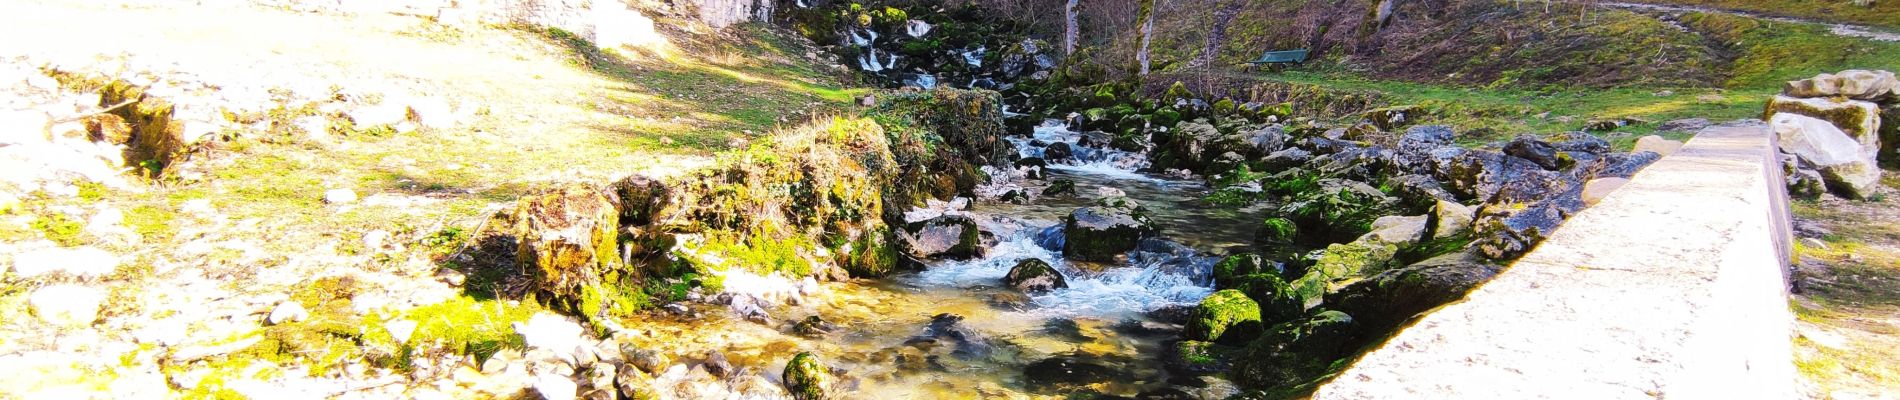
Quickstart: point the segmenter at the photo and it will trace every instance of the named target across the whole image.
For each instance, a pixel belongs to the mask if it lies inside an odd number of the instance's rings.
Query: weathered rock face
[[[637,299],[620,292],[627,282],[638,283],[639,275],[625,266],[618,253],[619,212],[617,200],[609,190],[584,184],[575,184],[533,193],[521,199],[514,209],[499,217],[515,240],[515,261],[532,281],[536,291],[588,318],[600,317],[610,311],[627,312],[644,304],[643,299]]]
[[[1024,292],[1033,294],[1045,292],[1056,289],[1069,287],[1063,275],[1046,262],[1040,259],[1031,258],[1019,261],[1009,271],[1003,279],[1004,284]]]
[[[782,375],[781,379],[786,389],[795,400],[820,400],[829,398],[829,390],[833,380],[829,368],[822,364],[815,356],[808,352],[800,352],[789,361]]]
[[[1821,120],[1831,124],[1861,145],[1870,156],[1874,154],[1881,148],[1878,134],[1880,125],[1880,110],[1878,105],[1872,102],[1826,98],[1796,98],[1784,96],[1775,96],[1769,101],[1763,120],[1773,121],[1775,116],[1783,114],[1797,114]]]
[[[1812,78],[1788,82],[1784,87],[1782,94],[1786,96],[1809,98],[1834,97],[1844,97],[1856,100],[1871,101],[1891,100],[1900,88],[1900,82],[1892,72],[1881,70],[1848,70],[1831,74],[1823,73]]]
[[[1479,209],[1474,228],[1476,239],[1474,243],[1484,256],[1493,259],[1512,259],[1523,254],[1552,233],[1574,209],[1567,208],[1568,200],[1562,201],[1549,200],[1531,204],[1517,203],[1498,203],[1488,204]],[[1582,204],[1580,186],[1574,199],[1577,205]]]
[[[1186,337],[1192,340],[1211,341],[1227,343],[1244,343],[1259,335],[1261,328],[1261,310],[1259,305],[1240,291],[1231,289],[1216,292],[1206,298],[1196,307],[1188,320],[1185,328]]]
[[[1774,115],[1770,120],[1781,151],[1795,155],[1797,169],[1813,169],[1819,171],[1831,191],[1850,198],[1862,198],[1873,193],[1878,186],[1881,173],[1871,152],[1864,142],[1853,138],[1827,121],[1791,113]]]
[[[964,259],[978,256],[982,249],[980,245],[980,232],[975,220],[968,215],[941,215],[928,220],[909,223],[904,226],[899,237],[899,243],[910,256],[920,258],[939,258]]]
[[[1368,330],[1381,331],[1396,327],[1414,315],[1462,298],[1472,289],[1493,277],[1499,270],[1498,266],[1487,263],[1471,254],[1460,252],[1441,256],[1403,267],[1386,271],[1352,284],[1326,296],[1325,307],[1356,316],[1355,320]]]
[[[1185,121],[1176,125],[1165,145],[1156,156],[1156,167],[1171,168],[1180,168],[1198,171],[1203,169],[1215,155],[1212,150],[1216,141],[1221,139],[1220,131],[1209,123],[1197,121]]]
[[[1078,260],[1102,262],[1113,261],[1117,255],[1134,249],[1141,239],[1152,237],[1158,232],[1145,215],[1130,207],[1124,208],[1101,206],[1078,208],[1065,219],[1063,253],[1065,257]]]

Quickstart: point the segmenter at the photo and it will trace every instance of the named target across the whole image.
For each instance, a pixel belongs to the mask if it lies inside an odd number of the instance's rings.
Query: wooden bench
[[[1303,63],[1306,59],[1308,55],[1308,49],[1299,49],[1295,50],[1271,51],[1265,52],[1259,59],[1249,62],[1249,64],[1262,65],[1293,64]]]

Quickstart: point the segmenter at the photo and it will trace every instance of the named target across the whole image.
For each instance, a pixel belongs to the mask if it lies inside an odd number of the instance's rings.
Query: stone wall
[[[1706,398],[1793,398],[1795,381],[1785,275],[1791,246],[1779,160],[1768,130],[1758,122],[1707,128],[1676,153],[1649,167],[1597,205],[1574,216],[1539,247],[1461,301],[1425,315],[1350,367],[1316,392],[1315,399],[1416,398],[1576,398],[1599,399]]]

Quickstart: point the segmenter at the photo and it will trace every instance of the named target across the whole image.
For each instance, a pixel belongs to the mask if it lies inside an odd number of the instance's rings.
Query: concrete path
[[[1784,399],[1795,397],[1785,273],[1789,247],[1782,177],[1768,130],[1760,124],[1715,126],[1704,130],[1676,153],[1651,166],[1595,206],[1574,216],[1544,243],[1466,299],[1430,313],[1364,357],[1313,396],[1317,399]]]

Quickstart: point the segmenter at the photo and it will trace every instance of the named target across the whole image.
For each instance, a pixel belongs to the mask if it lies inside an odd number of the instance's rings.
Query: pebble
[[[34,314],[47,323],[60,326],[78,326],[89,325],[96,321],[105,296],[100,290],[91,287],[69,284],[57,284],[39,288],[29,295],[28,302]]]
[[[574,400],[579,388],[569,377],[552,374],[540,374],[534,377],[533,389],[544,399],[549,400]]]
[[[330,204],[345,204],[352,203],[360,199],[353,190],[345,188],[331,189],[324,193],[323,198],[324,202]]]
[[[27,251],[14,257],[13,269],[15,274],[21,277],[30,278],[48,275],[64,275],[83,279],[102,277],[115,271],[120,264],[120,259],[111,253],[94,247],[63,248],[55,247],[49,242],[41,242],[39,248]]]
[[[269,325],[275,325],[287,322],[299,322],[305,320],[309,317],[309,311],[296,301],[284,301],[276,306],[270,313],[266,320]]]
[[[414,321],[402,319],[386,322],[384,327],[398,343],[407,343],[418,327],[418,323]]]

